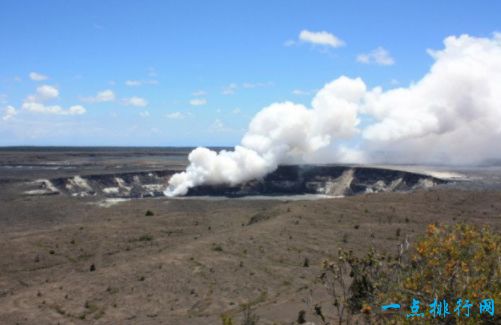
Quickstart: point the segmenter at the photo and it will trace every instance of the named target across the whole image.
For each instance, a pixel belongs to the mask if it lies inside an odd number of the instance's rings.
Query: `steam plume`
[[[205,148],[197,148],[188,155],[190,163],[186,171],[173,175],[165,192],[169,196],[184,195],[192,187],[203,184],[228,184],[233,185],[261,177],[276,169],[279,164],[305,161],[314,162],[322,157],[329,157],[331,162],[376,162],[421,163],[477,163],[489,158],[501,158],[501,34],[494,34],[493,38],[478,38],[465,35],[448,37],[444,41],[444,49],[437,51],[428,51],[435,61],[430,70],[422,79],[408,87],[397,88],[384,91],[381,86],[369,90],[360,78],[353,79],[343,76],[325,85],[314,97],[310,108],[289,102],[275,103],[261,110],[252,120],[240,144],[232,151],[215,152]],[[350,139],[360,140],[357,148],[346,146],[345,141]],[[361,119],[373,121],[369,123],[360,123]]]

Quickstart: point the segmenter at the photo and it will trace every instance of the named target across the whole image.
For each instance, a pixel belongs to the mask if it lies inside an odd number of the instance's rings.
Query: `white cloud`
[[[148,102],[143,98],[135,96],[132,97],[123,99],[123,101],[124,105],[129,106],[142,107],[146,107],[148,104]]]
[[[27,103],[40,103],[48,101],[52,99],[56,99],[59,95],[59,91],[56,87],[48,85],[44,85],[37,87],[36,92],[37,93],[30,95],[26,98],[24,102]]]
[[[147,111],[143,111],[139,113],[140,116],[144,118],[151,116],[149,115],[151,114]]]
[[[228,85],[224,87],[223,86],[222,94],[225,95],[232,95],[234,94],[238,87],[238,85],[234,83],[232,83]]]
[[[236,92],[239,88],[248,89],[260,88],[267,87],[271,87],[274,85],[273,82],[269,81],[267,82],[245,82],[239,85],[240,84],[235,83],[231,83],[223,87],[222,92],[223,95],[232,95],[236,93]]]
[[[379,47],[366,54],[359,54],[356,58],[357,61],[364,64],[369,64],[388,65],[392,65],[396,62],[395,61],[388,51],[382,47]]]
[[[125,83],[127,86],[139,86],[143,83],[141,81],[137,80],[129,80],[125,81]]]
[[[207,95],[207,92],[203,90],[199,90],[192,93],[192,95],[196,97],[205,96]]]
[[[186,116],[183,113],[179,112],[171,112],[173,113],[169,113],[165,115],[168,119],[182,119]]]
[[[237,107],[238,108],[233,109],[232,112],[233,114],[237,115],[241,113],[241,109]]]
[[[29,75],[30,79],[34,81],[42,81],[48,79],[48,76],[35,72],[31,72]]]
[[[87,97],[82,99],[83,101],[91,103],[108,102],[114,101],[116,97],[115,96],[114,92],[111,90],[107,89],[99,92],[93,97]]]
[[[189,104],[193,106],[202,106],[207,104],[207,100],[203,98],[194,98],[189,101]]]
[[[59,96],[59,91],[56,87],[48,85],[43,85],[37,88],[37,95],[40,100],[46,100],[56,98]]]
[[[299,89],[294,89],[292,92],[293,95],[300,96],[305,96],[310,95],[315,92],[314,91],[310,91]]]
[[[158,81],[153,79],[148,79],[150,80],[129,80],[125,81],[125,85],[131,87],[141,86],[142,85],[149,84],[153,85],[154,84],[158,84]]]
[[[10,119],[16,115],[17,115],[17,111],[14,107],[9,105],[5,108],[3,117],[1,118],[5,121],[9,120]]]
[[[58,115],[80,115],[86,113],[86,109],[80,105],[76,105],[72,106],[67,109],[65,109],[58,105],[46,105],[42,103],[32,102],[25,102],[22,107],[26,110],[35,113],[51,114]]]
[[[66,114],[73,115],[80,115],[85,113],[86,111],[86,110],[83,106],[79,105],[74,105],[69,108],[67,112],[69,112]]]
[[[109,90],[105,90],[98,93],[96,97],[96,100],[100,102],[114,101],[115,99],[115,95],[113,91],[108,89]]]
[[[30,112],[37,113],[49,114],[58,115],[80,115],[86,113],[86,109],[80,105],[75,105],[71,106],[67,109],[65,109],[59,105],[47,105],[45,102],[55,99],[59,97],[59,91],[56,87],[47,85],[43,85],[38,87],[35,95],[30,95],[23,101],[22,108]]]
[[[302,30],[299,35],[299,41],[305,42],[317,45],[327,46],[335,48],[341,47],[345,45],[345,42],[334,35],[328,32],[324,31],[314,32],[306,30]]]
[[[254,83],[250,82],[246,82],[242,84],[242,88],[251,89],[256,88],[269,87],[273,86],[273,83],[271,82],[258,82]]]
[[[224,123],[219,119],[217,119],[211,124],[210,129],[213,131],[221,131],[225,129]]]

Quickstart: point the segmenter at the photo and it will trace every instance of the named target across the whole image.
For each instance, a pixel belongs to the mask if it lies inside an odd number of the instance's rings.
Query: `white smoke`
[[[369,90],[360,78],[353,79],[343,76],[326,85],[315,95],[310,108],[289,102],[271,104],[259,112],[252,120],[240,144],[232,151],[215,152],[205,148],[197,148],[188,155],[190,163],[186,171],[173,175],[165,192],[169,196],[184,195],[192,187],[203,184],[228,184],[233,185],[261,177],[276,169],[279,164],[304,161],[313,162],[321,152],[327,152],[332,161],[420,163],[429,162],[452,163],[477,163],[489,158],[501,158],[501,53],[501,34],[496,34],[491,38],[477,38],[466,35],[447,37],[444,42],[445,48],[439,51],[428,51],[435,61],[430,70],[421,80],[409,86],[384,91],[380,86]],[[344,139],[362,139],[362,144],[356,149],[343,144]],[[359,120],[364,117],[373,121],[359,130]]]
[[[304,106],[288,102],[272,104],[261,111],[252,119],[247,132],[242,139],[241,144],[232,151],[221,151],[219,154],[206,148],[198,148],[192,151],[189,156],[190,164],[185,172],[179,173],[172,176],[165,194],[169,196],[185,195],[189,188],[202,184],[219,184],[224,183],[233,185],[253,179],[262,177],[277,168],[278,164],[288,161],[301,161],[306,156],[334,142],[336,138],[349,138],[357,132],[357,100],[361,98],[366,91],[365,86],[359,78],[354,80],[342,77],[328,85],[317,94],[312,103],[313,108],[309,109]],[[330,109],[335,106],[341,109]]]
[[[364,109],[366,113],[374,117],[378,121],[364,129],[363,137],[367,142],[367,152],[382,151],[391,152],[386,159],[413,162],[472,163],[477,163],[494,156],[500,157],[499,143],[501,132],[501,34],[496,34],[492,39],[471,37],[467,35],[445,38],[445,49],[438,51],[429,51],[435,61],[429,72],[417,83],[407,88],[397,88],[385,92],[380,88],[375,88],[366,95]]]

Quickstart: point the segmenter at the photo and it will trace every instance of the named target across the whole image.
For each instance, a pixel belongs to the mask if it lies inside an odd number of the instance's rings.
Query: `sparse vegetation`
[[[148,234],[145,234],[141,236],[138,239],[138,241],[152,241],[154,239],[152,235]]]
[[[271,216],[266,214],[263,212],[258,212],[258,213],[252,216],[249,220],[247,224],[247,226],[270,219]]]
[[[303,263],[303,267],[309,267],[310,263],[308,258],[306,257],[305,256]]]
[[[145,216],[154,216],[154,212],[150,210],[148,210],[145,212]]]
[[[223,247],[219,244],[213,244],[212,249],[212,250],[217,252],[221,252],[223,251]]]
[[[129,243],[140,242],[146,242],[153,241],[154,239],[153,235],[149,234],[144,234],[138,237],[129,239],[128,241]],[[129,246],[126,246],[125,250],[128,251],[131,249]]]
[[[75,204],[77,199],[63,196],[45,197],[24,209],[27,218],[5,218],[3,225],[4,240],[0,246],[0,269],[5,285],[0,290],[0,323],[30,322],[37,318],[54,322],[88,324],[95,323],[222,324],[222,313],[228,316],[226,324],[241,325],[243,313],[238,304],[252,302],[252,310],[261,317],[256,324],[265,324],[339,324],[334,298],[330,299],[319,280],[321,260],[326,257],[337,264],[337,252],[340,247],[360,260],[366,259],[369,247],[374,246],[374,264],[364,272],[358,270],[350,278],[351,266],[347,267],[344,276],[347,292],[346,313],[350,313],[350,324],[404,323],[415,292],[425,295],[421,290],[412,291],[410,285],[415,282],[418,289],[427,274],[421,259],[415,260],[416,270],[411,269],[413,255],[418,255],[417,245],[425,236],[426,224],[432,222],[452,223],[454,217],[460,222],[491,225],[499,234],[501,205],[489,208],[490,203],[501,202],[501,193],[497,191],[459,191],[443,188],[440,203],[436,203],[433,191],[359,196],[343,199],[285,202],[277,200],[136,200],[106,208],[89,205],[87,201],[101,200],[99,196],[86,198]],[[445,264],[438,258],[433,283],[446,286]],[[381,304],[401,303],[400,311],[381,313]],[[272,216],[246,227],[250,218],[257,214]],[[424,297],[416,296],[421,302],[421,310],[428,312],[430,302]],[[426,250],[444,252],[438,245],[429,243]],[[474,298],[472,315],[479,312],[479,298]],[[455,300],[448,298],[450,314],[454,314]],[[468,280],[473,288],[477,275],[473,271]],[[414,320],[414,324],[433,323],[428,316],[424,321]],[[86,300],[96,305],[97,309],[83,307]],[[154,211],[154,217],[145,217],[146,209]],[[383,275],[373,278],[369,274],[377,271]],[[479,285],[478,294],[484,294],[484,285]],[[400,243],[404,243],[403,253],[399,255]],[[360,279],[357,286],[352,285],[354,278]],[[460,324],[449,315],[450,323]],[[29,204],[23,199],[14,204]],[[88,271],[94,262],[95,272]],[[336,304],[341,304],[345,301],[340,297]],[[57,218],[67,212],[69,217]],[[303,308],[302,319],[297,313]],[[470,323],[481,323],[477,318]],[[410,246],[406,249],[406,238]]]
[[[251,303],[247,304],[243,304],[241,307],[242,316],[241,325],[257,325],[259,320],[259,318],[251,307]],[[221,317],[222,325],[234,325],[233,318],[226,314],[222,314]]]
[[[488,297],[494,299],[496,303],[495,309],[499,309],[501,297],[501,266],[499,260],[501,253],[501,236],[485,228],[480,229],[470,225],[438,226],[433,224],[428,226],[426,235],[408,250],[401,250],[399,256],[381,255],[372,250],[362,258],[356,257],[352,251],[339,250],[337,261],[324,261],[320,281],[327,289],[337,310],[339,324],[348,323],[355,319],[364,319],[368,322],[393,322],[400,323],[410,321],[404,315],[410,312],[411,299],[420,299],[423,308],[436,299],[449,299],[451,312],[458,298],[469,299],[478,303],[478,299]],[[447,317],[452,323],[475,323],[499,321],[499,315],[496,319],[483,317],[477,311],[468,318],[460,317],[452,311]],[[381,312],[380,306],[389,303],[401,303],[403,308],[398,315]],[[435,321],[425,313],[428,321]]]
[[[249,304],[246,304],[242,306],[243,319],[242,320],[241,325],[257,325],[259,320],[259,318],[254,312]]]
[[[99,309],[99,307],[95,304],[88,301],[85,301],[84,305],[85,311],[77,317],[80,318],[78,319],[85,320],[87,316],[92,314],[95,313],[94,318],[96,320],[100,318],[104,315],[104,309]]]
[[[233,321],[231,317],[231,316],[224,314],[222,316],[221,314],[222,325],[234,325]]]
[[[119,289],[118,288],[109,286],[106,291],[110,294],[113,294],[111,295],[118,293],[119,291]]]
[[[306,319],[305,318],[306,312],[304,310],[300,310],[298,314],[297,322],[298,324],[302,324],[306,323]]]

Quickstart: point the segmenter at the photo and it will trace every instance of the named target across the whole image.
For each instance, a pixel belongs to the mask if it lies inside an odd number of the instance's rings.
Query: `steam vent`
[[[332,196],[348,196],[366,193],[406,191],[432,187],[447,182],[428,175],[390,169],[363,167],[354,167],[334,165],[288,165],[282,166],[262,179],[250,181],[245,183],[233,186],[225,185],[205,185],[191,188],[186,196],[217,196],[232,197],[255,196],[272,196],[318,194]],[[169,179],[174,171],[158,171],[93,175],[38,180],[31,183],[31,189],[25,194],[40,195],[55,195],[60,194],[80,197],[95,196],[109,198],[128,198],[161,197]]]

